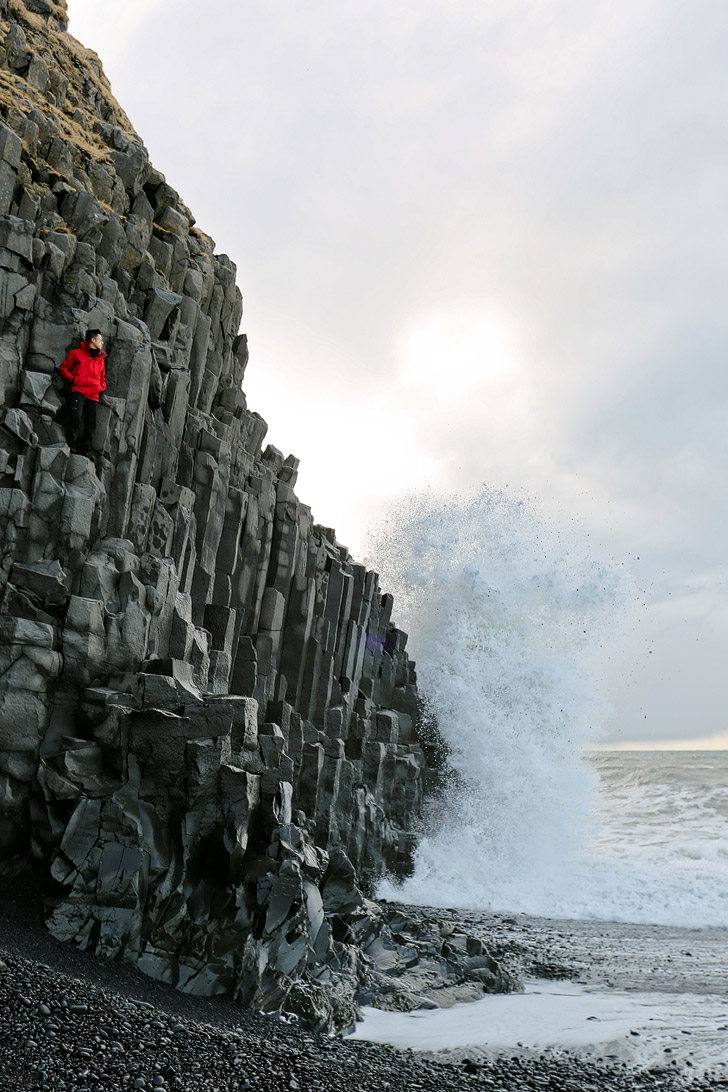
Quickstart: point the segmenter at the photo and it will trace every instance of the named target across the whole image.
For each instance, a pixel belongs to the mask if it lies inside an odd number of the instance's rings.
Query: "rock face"
[[[395,930],[360,890],[385,870],[406,870],[422,796],[424,754],[416,733],[416,674],[405,650],[406,636],[391,625],[392,599],[294,494],[297,460],[263,444],[267,424],[247,407],[242,383],[248,356],[234,266],[195,225],[193,216],[157,170],[110,91],[97,58],[66,34],[64,5],[46,0],[0,0],[0,382],[2,386],[0,473],[0,868],[11,873],[34,859],[53,879],[49,927],[58,936],[137,963],[149,973],[198,994],[228,991],[266,1011],[294,1011],[315,1027],[350,1025],[356,991],[378,965],[384,975],[397,963]],[[71,453],[66,441],[67,392],[57,367],[88,326],[100,328],[111,349],[91,459]],[[497,966],[478,981],[502,987]]]

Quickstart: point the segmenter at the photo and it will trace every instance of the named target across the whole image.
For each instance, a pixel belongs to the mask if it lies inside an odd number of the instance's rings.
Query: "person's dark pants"
[[[92,442],[96,425],[97,409],[98,402],[85,398],[80,392],[72,392],[70,403],[70,418],[69,441],[72,451],[79,454],[88,455],[92,453]]]

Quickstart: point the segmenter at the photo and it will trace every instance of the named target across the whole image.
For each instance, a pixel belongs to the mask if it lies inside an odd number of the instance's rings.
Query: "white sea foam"
[[[591,907],[589,916],[609,916],[623,920],[689,926],[728,926],[728,787],[728,754],[724,752],[644,752],[594,755],[591,760],[601,777],[592,812],[592,837],[581,867],[587,880]]]
[[[429,1052],[465,1054],[470,1058],[517,1052],[525,1056],[567,1050],[588,1057],[612,1057],[642,1067],[669,1062],[682,1066],[688,1062],[696,1076],[705,1070],[720,1066],[725,1073],[725,1026],[728,1015],[728,1004],[724,996],[656,993],[599,989],[568,982],[530,981],[523,994],[493,995],[472,1003],[448,1008],[397,1014],[366,1007],[353,1037]]]
[[[374,537],[369,554],[397,599],[397,622],[410,633],[420,687],[449,747],[457,779],[429,815],[417,854],[414,874],[400,887],[385,880],[380,895],[423,904],[514,911],[542,916],[577,917],[682,925],[728,925],[728,859],[718,840],[706,834],[708,796],[675,796],[676,784],[649,784],[649,770],[642,770],[642,783],[631,787],[605,776],[598,792],[600,765],[584,758],[582,748],[594,739],[607,710],[589,679],[601,643],[632,594],[623,569],[594,557],[577,535],[549,524],[527,502],[485,489],[474,498],[444,502],[420,495],[401,507]],[[653,812],[636,806],[642,792],[661,812],[661,826],[644,821]],[[661,829],[665,844],[654,845]]]

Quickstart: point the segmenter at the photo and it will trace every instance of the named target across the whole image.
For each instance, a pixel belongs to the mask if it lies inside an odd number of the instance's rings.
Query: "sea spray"
[[[726,758],[665,760],[657,754],[636,759],[598,757],[583,748],[594,740],[609,708],[591,681],[591,672],[630,624],[639,597],[623,566],[597,558],[583,534],[542,517],[533,503],[486,488],[473,498],[444,501],[429,495],[410,498],[371,536],[370,558],[397,599],[397,622],[410,633],[421,692],[446,742],[454,775],[442,796],[434,798],[417,851],[413,875],[399,886],[385,880],[380,895],[421,904],[513,911],[559,918],[589,918],[682,926],[728,926],[728,854],[726,839]]]
[[[410,498],[372,535],[369,556],[396,597],[399,622],[411,635],[421,692],[449,748],[449,761],[457,776],[419,842],[414,873],[400,888],[386,881],[380,894],[420,903],[554,913],[575,881],[589,831],[589,811],[596,774],[582,758],[582,747],[593,740],[608,710],[588,677],[603,630],[612,626],[616,606],[629,600],[629,583],[621,567],[594,558],[577,533],[549,523],[529,501],[485,488],[472,498],[441,500],[428,495]]]

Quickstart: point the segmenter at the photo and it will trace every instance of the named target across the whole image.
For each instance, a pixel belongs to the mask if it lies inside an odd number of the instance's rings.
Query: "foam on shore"
[[[728,1073],[725,1044],[728,1033],[728,998],[718,995],[674,994],[613,990],[585,986],[577,983],[531,980],[523,994],[489,995],[479,1001],[450,1008],[401,1013],[365,1008],[363,1021],[359,1023],[353,1037],[446,1056],[490,1057],[507,1052],[527,1055],[567,1051],[583,1057],[619,1061],[641,1068],[663,1065],[683,1071],[687,1066],[696,1076],[722,1065]]]

